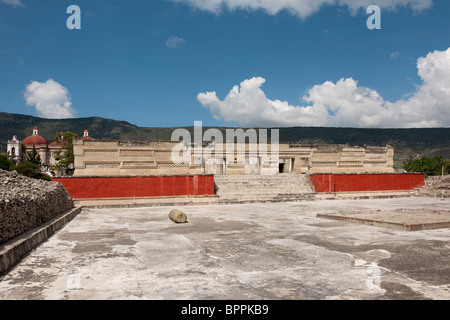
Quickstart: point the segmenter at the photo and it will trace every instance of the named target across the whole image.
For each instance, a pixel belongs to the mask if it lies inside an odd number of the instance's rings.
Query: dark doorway
[[[283,173],[284,171],[285,164],[283,163],[279,163],[279,173]]]

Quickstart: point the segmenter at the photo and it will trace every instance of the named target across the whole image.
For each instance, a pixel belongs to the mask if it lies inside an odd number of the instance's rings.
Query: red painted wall
[[[311,174],[309,178],[313,185],[316,192],[347,192],[370,191],[390,191],[411,190],[425,185],[425,179],[423,174],[412,174],[406,173],[408,174]]]
[[[202,175],[200,176],[163,176],[141,177],[83,177],[53,178],[52,181],[56,181],[62,183],[73,199],[90,199],[113,198],[153,197],[168,196],[210,195],[214,195],[214,175]]]

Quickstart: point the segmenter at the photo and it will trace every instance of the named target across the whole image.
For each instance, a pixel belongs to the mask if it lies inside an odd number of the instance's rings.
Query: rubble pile
[[[34,179],[23,176],[14,171],[13,172],[5,171],[0,169],[0,244],[5,242],[27,231],[40,225],[46,221],[74,207],[74,202],[66,190],[60,183]]]
[[[419,190],[419,195],[426,196],[448,198],[450,197],[450,175],[448,175],[443,177],[441,176],[428,177],[426,180],[426,186]]]

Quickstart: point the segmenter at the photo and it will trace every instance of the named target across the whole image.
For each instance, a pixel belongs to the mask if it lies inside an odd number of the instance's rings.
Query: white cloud
[[[23,0],[2,0],[0,1],[6,4],[10,5],[14,7],[18,7],[20,6],[25,7],[25,6],[22,1]]]
[[[27,85],[24,93],[24,97],[28,106],[34,106],[39,116],[46,118],[56,119],[67,118],[72,118],[76,117],[76,110],[73,109],[69,93],[65,87],[52,79],[42,83],[34,81]]]
[[[400,53],[396,51],[397,52],[392,52],[390,55],[391,59],[395,59],[399,57]]]
[[[171,36],[166,42],[166,46],[171,48],[175,48],[182,44],[186,42],[184,39],[175,36]]]
[[[394,10],[400,7],[409,7],[415,11],[418,12],[428,9],[433,5],[433,0],[379,0],[375,1],[371,0],[336,0],[337,3],[342,6],[347,6],[351,11],[355,12],[361,9],[365,9],[371,5],[375,4],[384,9],[390,10]]]
[[[219,14],[225,9],[232,11],[237,9],[252,10],[265,10],[268,14],[275,15],[281,11],[286,10],[292,14],[302,18],[305,18],[320,10],[324,5],[333,5],[344,6],[348,8],[354,13],[361,9],[365,9],[369,6],[373,4],[373,0],[275,0],[188,0],[173,0],[171,1],[186,3],[196,8],[214,13]],[[429,8],[433,5],[433,0],[378,0],[376,4],[385,9],[392,10],[401,7],[410,7],[414,10],[419,12]]]
[[[261,87],[266,79],[259,77],[255,77],[244,81],[238,86],[234,86],[224,100],[220,101],[217,97],[216,92],[200,93],[197,98],[199,102],[211,112],[216,119],[222,119],[226,121],[234,121],[243,126],[276,126],[303,125],[325,125],[327,113],[326,109],[322,108],[304,107],[294,107],[285,102],[277,100],[274,101],[267,98]]]
[[[352,78],[342,79],[334,83],[330,81],[312,87],[302,99],[308,104],[301,106],[294,106],[284,101],[268,99],[261,88],[265,82],[264,78],[256,77],[243,81],[240,85],[233,88],[223,100],[218,99],[216,92],[200,93],[197,97],[198,101],[211,112],[216,119],[235,122],[242,127],[306,126],[361,127],[405,128],[410,127],[450,127],[450,49],[443,51],[435,51],[417,60],[418,73],[423,81],[422,85],[405,99],[394,102],[390,102],[383,99],[376,90],[361,86]]]

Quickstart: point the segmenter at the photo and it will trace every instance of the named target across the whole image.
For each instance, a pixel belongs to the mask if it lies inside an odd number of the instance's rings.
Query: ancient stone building
[[[285,143],[273,145],[241,144],[235,143],[231,151],[228,145],[215,144],[191,145],[186,145],[183,150],[179,149],[180,143],[167,141],[152,141],[148,142],[138,141],[96,140],[78,139],[74,141],[75,169],[74,176],[132,176],[206,174],[244,174],[313,173],[394,173],[393,164],[394,149],[389,145],[381,147],[369,146],[329,145],[300,145]],[[174,161],[174,150],[179,151],[183,161]]]

